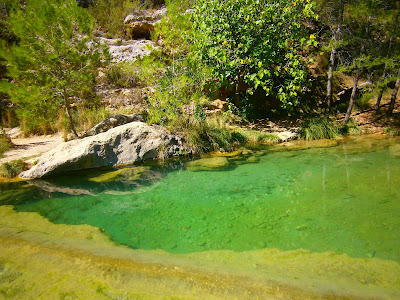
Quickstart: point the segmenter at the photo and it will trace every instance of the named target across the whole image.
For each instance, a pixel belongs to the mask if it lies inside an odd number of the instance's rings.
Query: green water
[[[121,177],[114,182],[96,183],[88,181],[91,173],[81,173],[80,179],[76,174],[48,182],[39,181],[19,188],[19,194],[12,198],[3,196],[1,204],[14,204],[18,211],[38,212],[54,223],[77,224],[89,224],[100,228],[116,242],[133,248],[144,249],[161,249],[174,253],[186,253],[219,249],[241,251],[265,248],[278,248],[284,250],[305,249],[317,252],[334,251],[356,257],[377,257],[400,261],[400,141],[396,139],[373,140],[363,139],[341,142],[337,147],[284,151],[273,149],[254,153],[261,159],[258,163],[243,164],[244,160],[237,157],[231,160],[231,167],[223,171],[205,171],[195,172],[186,170],[184,162],[180,161],[160,166],[154,164],[138,178]],[[13,191],[11,186],[3,187],[1,192]]]

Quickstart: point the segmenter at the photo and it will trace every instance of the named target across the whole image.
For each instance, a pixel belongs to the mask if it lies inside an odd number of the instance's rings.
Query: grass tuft
[[[317,117],[319,118],[314,118],[304,121],[301,127],[299,134],[300,137],[308,140],[325,139],[333,139],[337,138],[341,136],[340,127],[337,123],[333,121],[328,118],[322,117]]]
[[[122,62],[117,64],[111,64],[107,69],[105,73],[107,82],[110,84],[120,88],[129,88],[141,86],[142,84],[140,77],[140,73],[138,68],[131,63]]]
[[[383,131],[384,133],[389,135],[392,136],[396,136],[400,135],[400,130],[398,128],[388,127],[389,128],[385,128]]]
[[[171,124],[170,129],[174,131],[182,132],[191,146],[194,153],[200,154],[217,150],[232,151],[234,145],[246,141],[247,139],[241,132],[228,129],[223,120],[215,118],[209,118],[197,120],[190,118],[181,118],[176,120]]]
[[[2,164],[1,167],[0,172],[1,170],[1,176],[11,178],[15,177],[22,172],[27,169],[27,164],[21,160],[15,160],[13,161],[7,162]]]

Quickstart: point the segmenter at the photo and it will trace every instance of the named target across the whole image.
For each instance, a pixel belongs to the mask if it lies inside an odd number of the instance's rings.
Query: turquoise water
[[[74,224],[89,224],[100,228],[117,243],[140,249],[161,249],[174,253],[186,253],[213,250],[230,250],[241,251],[266,248],[278,248],[283,250],[306,249],[316,252],[333,251],[356,257],[379,257],[400,262],[400,141],[396,139],[364,139],[344,141],[335,147],[286,150],[279,146],[230,158],[230,168],[217,171],[190,171],[185,169],[185,161],[175,161],[129,168],[107,182],[99,182],[102,174],[85,172],[49,181],[33,181],[28,184],[0,186],[3,195],[0,204],[13,204],[18,211],[37,212],[55,223]],[[258,163],[244,163],[248,156],[257,157]]]

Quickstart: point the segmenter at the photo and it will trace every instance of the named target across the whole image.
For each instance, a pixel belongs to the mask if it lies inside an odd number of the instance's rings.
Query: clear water
[[[99,183],[93,182],[93,178],[100,175],[86,172],[48,181],[37,181],[16,185],[0,185],[1,193],[0,204],[13,204],[18,211],[37,212],[55,223],[74,224],[89,224],[100,228],[117,243],[140,249],[161,249],[173,253],[186,253],[213,250],[230,250],[241,251],[266,248],[278,248],[284,250],[305,249],[317,252],[334,251],[356,257],[376,257],[400,261],[400,141],[396,139],[363,139],[343,141],[337,147],[278,151],[279,147],[257,152],[260,162],[243,164],[245,157],[237,157],[230,161],[231,167],[223,171],[207,171],[193,172],[185,169],[185,161],[175,161],[160,165],[154,164],[142,169],[130,169],[129,176],[118,176],[116,181]]]

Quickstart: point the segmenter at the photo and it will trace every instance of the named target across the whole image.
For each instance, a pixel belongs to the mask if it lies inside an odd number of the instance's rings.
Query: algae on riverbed
[[[76,299],[101,299],[118,298],[151,299],[155,298],[172,299],[191,298],[214,299],[342,299],[355,298],[359,299],[396,298],[400,297],[400,265],[396,262],[374,258],[359,259],[331,252],[321,253],[313,253],[304,250],[286,251],[271,249],[244,252],[222,251],[214,251],[175,255],[160,251],[133,250],[114,244],[96,228],[86,225],[80,226],[55,225],[35,213],[17,213],[9,206],[1,206],[0,211],[0,295],[8,299],[27,299],[72,297]]]
[[[231,169],[214,172],[190,172],[177,165],[165,173],[152,167],[146,173],[147,183],[141,179],[131,183],[124,178],[122,182],[98,183],[87,181],[69,183],[62,177],[57,188],[49,189],[40,197],[40,192],[31,202],[25,195],[15,202],[17,211],[37,211],[53,222],[77,225],[53,224],[35,213],[17,213],[9,206],[0,206],[0,263],[3,267],[0,276],[0,292],[7,296],[15,292],[16,298],[28,298],[32,295],[50,295],[56,298],[63,294],[81,298],[124,297],[143,298],[167,296],[190,298],[284,298],[289,299],[400,298],[400,254],[399,250],[400,162],[393,151],[398,143],[398,139],[374,140],[348,143],[342,140],[338,146],[326,148],[311,148],[303,143],[294,151],[285,151],[281,148],[254,151],[245,155],[227,156],[231,164]],[[259,163],[245,164],[248,155],[258,155]],[[73,194],[71,190],[89,191],[83,195]],[[126,245],[137,250],[114,244],[114,242]],[[292,142],[291,147],[296,148],[296,142]],[[63,183],[68,189],[61,189]]]

